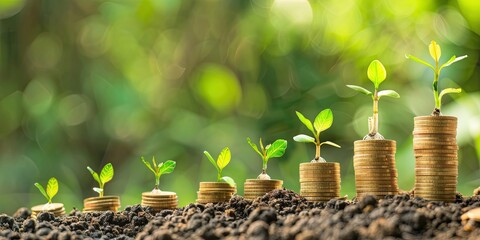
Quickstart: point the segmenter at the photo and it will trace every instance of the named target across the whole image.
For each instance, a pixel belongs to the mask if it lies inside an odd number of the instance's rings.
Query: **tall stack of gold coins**
[[[428,200],[437,201],[452,202],[455,200],[458,171],[458,157],[457,153],[458,147],[456,141],[457,118],[449,116],[423,116],[414,118],[413,144],[415,159],[415,190],[414,195]]]
[[[150,207],[155,211],[160,211],[164,209],[172,209],[177,208],[178,204],[178,200],[177,196],[175,192],[162,191],[158,190],[155,190],[151,192],[146,192],[142,193],[142,198],[141,205]]]
[[[390,195],[398,194],[398,174],[395,165],[396,142],[392,140],[360,140],[354,142],[354,162],[355,180],[357,197],[362,197],[366,195],[374,195],[380,198]]]
[[[232,186],[225,182],[200,182],[199,190],[197,193],[197,202],[204,204],[209,203],[226,202],[230,200],[232,196],[236,193],[236,186]]]
[[[63,204],[59,203],[47,203],[49,204],[39,205],[35,206],[31,208],[32,212],[32,218],[36,218],[38,215],[39,214],[43,212],[48,212],[52,213],[57,217],[65,215],[65,209]]]
[[[84,207],[83,212],[105,211],[112,211],[116,212],[120,206],[120,198],[117,196],[104,196],[102,197],[92,197],[84,199]]]
[[[245,183],[244,184],[244,198],[248,200],[253,200],[258,197],[261,197],[267,193],[276,189],[282,189],[283,181],[281,180],[271,180],[251,179],[247,179]]]
[[[340,197],[340,167],[339,163],[301,163],[299,168],[300,174],[300,195],[304,196],[308,201],[315,202],[328,201],[331,199]]]

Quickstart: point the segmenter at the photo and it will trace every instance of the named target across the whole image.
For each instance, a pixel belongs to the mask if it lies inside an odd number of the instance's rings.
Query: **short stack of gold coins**
[[[437,201],[452,202],[455,200],[458,171],[458,157],[457,153],[458,147],[456,141],[457,118],[449,116],[423,116],[414,118],[413,144],[415,159],[415,190],[414,195],[428,200]]]
[[[158,190],[154,190],[150,192],[143,192],[142,195],[141,205],[145,207],[147,206],[152,208],[154,211],[158,212],[164,209],[172,209],[177,208],[178,204],[178,198],[175,192],[162,191]]]
[[[43,212],[48,212],[52,213],[57,217],[65,215],[65,209],[63,204],[59,203],[49,203],[42,205],[38,205],[31,208],[32,214],[32,218],[36,218],[38,215],[39,214]]]
[[[244,198],[248,200],[254,200],[255,198],[264,196],[267,193],[276,189],[282,189],[283,184],[283,180],[277,180],[271,179],[273,180],[251,179],[247,179],[245,183],[244,184]]]
[[[357,197],[362,197],[366,195],[374,195],[380,198],[390,195],[398,194],[398,175],[395,164],[396,142],[392,140],[360,140],[354,142],[354,162],[355,180]]]
[[[300,180],[300,194],[308,200],[308,201],[315,202],[329,201],[331,199],[340,197],[340,163],[301,163],[299,168]]]
[[[196,202],[202,204],[211,203],[226,202],[230,200],[232,196],[236,193],[236,186],[232,186],[228,183],[224,182],[200,182],[199,186],[199,190],[197,193],[197,198]]]
[[[102,197],[92,197],[84,199],[84,207],[83,212],[105,211],[112,211],[116,212],[120,206],[120,198],[117,196],[104,196]]]

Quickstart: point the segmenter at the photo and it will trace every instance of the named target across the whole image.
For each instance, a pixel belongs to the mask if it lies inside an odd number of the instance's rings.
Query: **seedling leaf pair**
[[[96,182],[100,185],[99,186],[98,188],[92,188],[95,192],[99,193],[99,197],[103,197],[105,183],[106,183],[112,180],[114,175],[114,171],[113,166],[111,163],[107,163],[102,169],[100,173],[100,175],[92,169],[91,168],[87,166],[88,171],[92,174],[92,176]]]
[[[296,114],[300,121],[312,132],[314,137],[309,136],[304,134],[300,134],[292,138],[297,142],[301,142],[314,143],[316,146],[316,153],[314,161],[324,161],[320,155],[320,147],[325,144],[340,148],[340,146],[332,142],[328,141],[324,142],[320,142],[320,133],[328,129],[332,126],[333,122],[333,114],[331,109],[324,109],[316,116],[313,123],[308,119],[301,113],[297,111]]]
[[[142,162],[146,165],[146,167],[152,171],[154,173],[155,177],[155,185],[154,190],[159,190],[159,183],[161,175],[166,174],[172,173],[174,170],[176,166],[176,162],[171,160],[168,160],[164,163],[162,162],[158,164],[157,163],[154,156],[152,159],[152,164],[151,164],[142,157],[141,158]]]
[[[58,192],[58,182],[56,178],[52,177],[53,178],[50,178],[46,186],[46,189],[41,185],[38,183],[34,183],[34,184],[46,199],[47,199],[48,203],[52,203],[52,199]]]
[[[216,161],[215,161],[208,151],[204,151],[204,154],[207,158],[210,161],[217,171],[217,181],[229,183],[231,186],[235,186],[236,184],[232,178],[226,176],[222,176],[222,172],[224,168],[228,165],[231,159],[231,153],[228,147],[225,147],[218,156]]]
[[[287,141],[283,139],[279,139],[275,140],[272,144],[268,144],[268,145],[264,147],[263,144],[261,137],[259,142],[260,146],[260,150],[259,148],[256,144],[252,142],[250,138],[247,138],[247,141],[254,151],[258,153],[261,157],[263,162],[262,170],[262,174],[258,178],[265,179],[270,179],[270,178],[266,173],[268,160],[271,158],[275,158],[283,156],[286,150],[287,146]],[[306,120],[309,122],[308,118]]]
[[[435,103],[435,107],[432,115],[440,115],[441,107],[442,103],[442,99],[444,95],[452,93],[460,93],[462,89],[458,88],[454,89],[455,88],[449,88],[445,89],[439,93],[438,88],[438,82],[440,75],[442,69],[449,66],[454,63],[467,58],[467,55],[457,57],[454,55],[446,62],[440,66],[439,62],[441,55],[441,49],[439,45],[435,41],[431,41],[429,48],[429,52],[434,61],[434,66],[431,64],[412,55],[408,54],[405,55],[407,59],[410,59],[422,64],[432,69],[434,73],[434,77],[432,86],[433,90]]]

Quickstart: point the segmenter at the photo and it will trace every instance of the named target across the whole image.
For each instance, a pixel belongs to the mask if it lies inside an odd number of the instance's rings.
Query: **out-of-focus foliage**
[[[295,109],[311,117],[321,109],[332,108],[336,121],[324,137],[340,144],[343,149],[325,148],[322,154],[327,161],[341,163],[342,193],[354,197],[353,142],[368,133],[367,117],[371,115],[371,99],[354,97],[356,93],[347,88],[346,84],[367,85],[367,65],[375,58],[384,63],[390,79],[383,87],[397,90],[402,99],[385,99],[380,105],[380,130],[385,137],[397,141],[397,164],[401,189],[410,190],[414,182],[412,139],[413,116],[430,114],[434,104],[431,92],[432,73],[428,69],[405,58],[405,52],[428,60],[428,44],[435,39],[442,47],[442,56],[469,55],[467,59],[445,70],[439,82],[441,88],[461,87],[464,92],[444,98],[444,114],[458,116],[459,172],[458,190],[467,195],[480,184],[480,70],[479,65],[480,1],[384,0],[371,1],[331,0],[322,1],[288,0],[187,1],[177,0],[118,0],[104,1],[0,0],[0,191],[0,212],[13,213],[18,207],[44,203],[42,197],[33,186],[34,182],[45,182],[51,174],[57,177],[62,190],[55,199],[69,207],[82,208],[82,199],[95,195],[90,189],[96,185],[85,169],[87,165],[97,170],[109,161],[115,165],[116,176],[105,193],[120,195],[124,206],[140,202],[142,192],[151,190],[153,186],[138,157],[146,155],[177,161],[177,169],[173,175],[162,180],[162,190],[177,191],[181,206],[194,201],[199,181],[214,181],[209,164],[201,153],[205,148],[217,153],[225,146],[230,146],[233,162],[224,172],[235,179],[241,194],[245,178],[256,178],[261,164],[244,139],[264,137],[265,143],[279,138],[290,139],[285,156],[268,165],[271,178],[284,179],[284,187],[298,191],[298,164],[311,160],[314,153],[312,146],[293,142],[292,137],[304,129],[295,116]]]

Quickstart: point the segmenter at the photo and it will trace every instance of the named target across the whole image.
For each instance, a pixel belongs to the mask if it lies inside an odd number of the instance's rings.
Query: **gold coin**
[[[36,212],[51,211],[55,211],[59,210],[64,209],[64,205],[60,203],[52,203],[48,204],[49,203],[42,205],[38,205],[31,208],[32,211]]]
[[[364,145],[373,146],[396,146],[396,141],[390,140],[356,140],[358,141],[354,141],[354,146],[366,146]]]
[[[315,197],[332,198],[339,197],[339,192],[335,193],[327,192],[300,192],[300,195],[304,197]]]
[[[355,181],[355,182],[357,186],[361,185],[361,186],[365,185],[366,186],[370,185],[377,184],[380,182],[381,182],[386,185],[396,185],[397,183],[397,179],[395,178],[386,178],[382,179],[374,178],[375,179],[370,178],[360,179],[356,178]]]
[[[199,185],[200,188],[230,188],[232,187],[229,183],[223,182],[200,182]]]
[[[275,184],[273,185],[283,184],[283,181],[281,180],[277,180],[273,179],[269,180],[253,179],[248,179],[247,178],[246,183],[253,183],[270,184]]]

